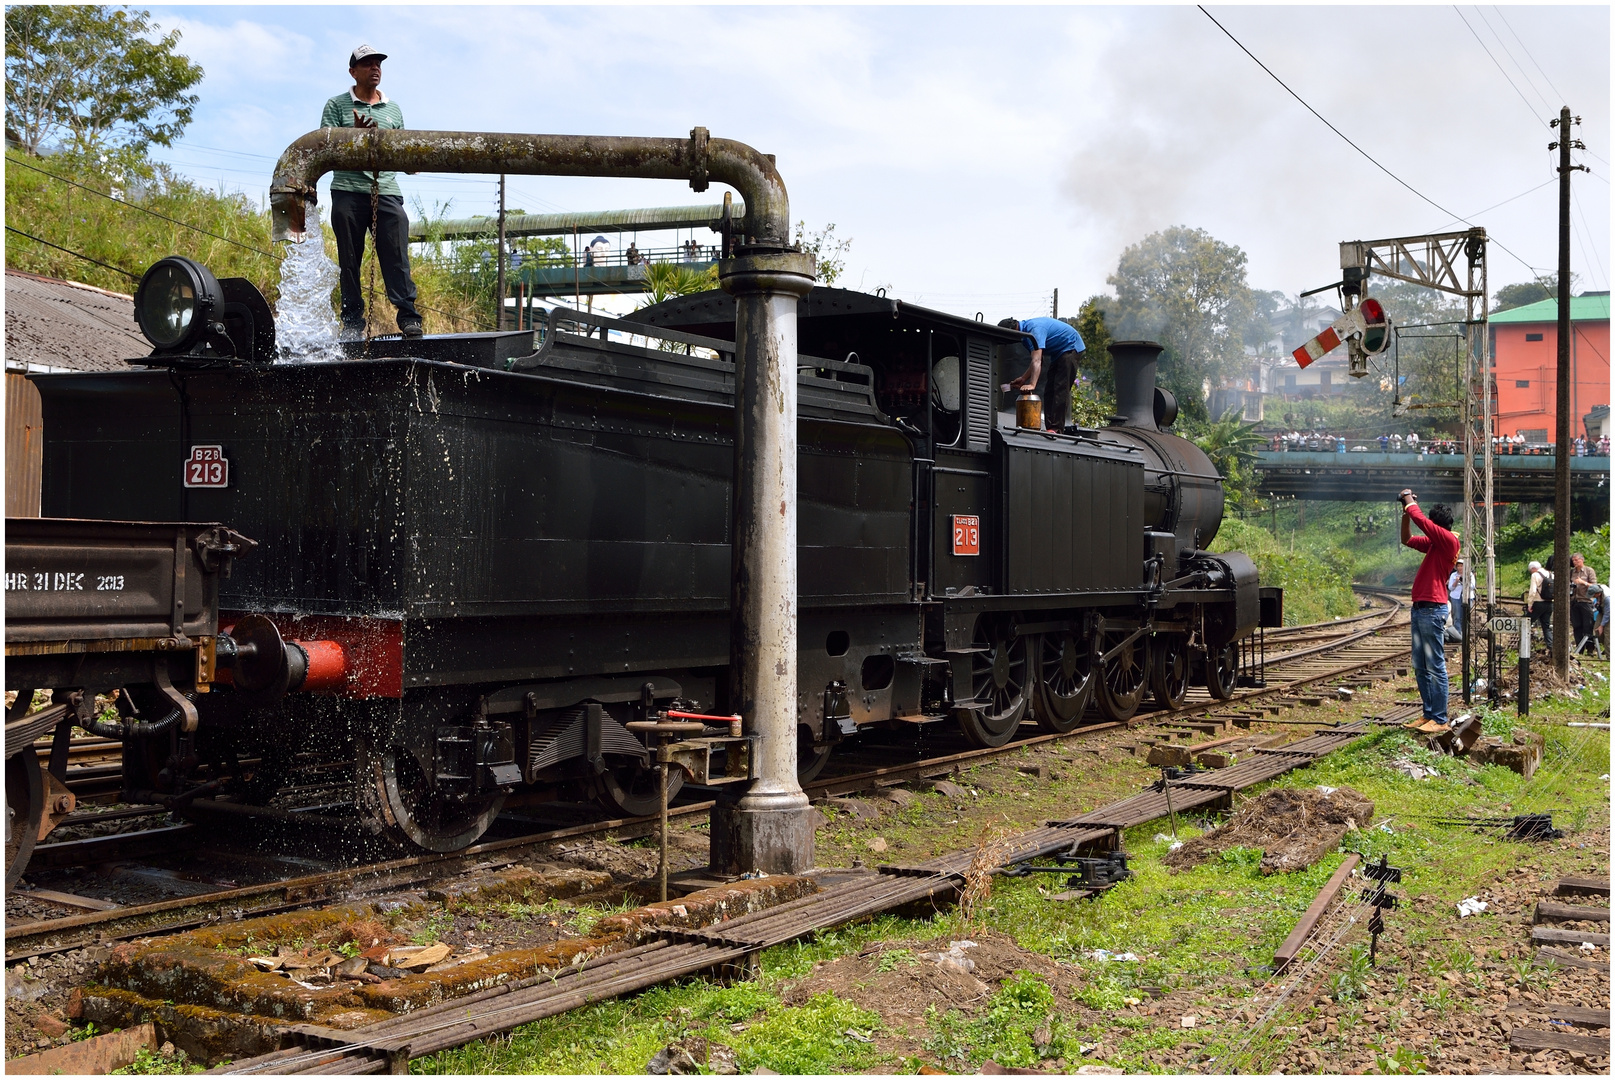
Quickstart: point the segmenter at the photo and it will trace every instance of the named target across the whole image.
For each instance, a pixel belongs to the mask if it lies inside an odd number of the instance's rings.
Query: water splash
[[[326,254],[323,228],[317,207],[310,207],[303,242],[289,244],[282,262],[276,328],[280,362],[292,363],[331,362],[346,359],[338,339],[339,325],[331,304],[332,292],[339,284],[339,269]]]

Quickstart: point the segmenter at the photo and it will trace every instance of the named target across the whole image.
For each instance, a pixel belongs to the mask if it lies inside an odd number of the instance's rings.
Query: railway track
[[[885,867],[828,881],[821,890],[804,898],[697,930],[673,930],[631,949],[599,956],[575,968],[531,976],[349,1031],[300,1024],[287,1032],[287,1040],[300,1044],[217,1068],[214,1072],[238,1074],[356,1074],[405,1071],[409,1060],[463,1045],[595,1002],[730,965],[742,965],[761,950],[862,917],[961,889],[980,854],[966,849],[912,865]],[[1406,710],[1394,708],[1386,715],[1320,731],[1283,747],[1258,751],[1227,769],[1166,782],[1066,821],[1052,822],[1003,841],[998,870],[1087,844],[1104,847],[1126,829],[1184,811],[1226,803],[1233,794],[1309,764],[1369,732],[1371,723],[1390,724]]]
[[[482,866],[518,860],[549,843],[610,832],[627,839],[652,834],[657,818],[643,817],[590,822],[477,844],[458,852],[396,858],[241,887],[199,890],[195,895],[8,926],[4,937],[7,962],[113,941],[185,930],[220,919],[236,919],[317,905],[336,897],[353,898],[406,888]],[[1264,686],[1245,688],[1227,700],[1215,700],[1198,688],[1181,709],[1141,714],[1126,722],[1086,725],[1066,734],[1038,734],[991,749],[973,749],[823,777],[804,786],[811,796],[826,797],[945,775],[965,766],[1042,743],[1087,738],[1104,731],[1142,728],[1218,714],[1256,719],[1249,711],[1311,684],[1349,677],[1406,657],[1405,610],[1398,600],[1389,609],[1353,618],[1363,625],[1333,640],[1269,659]],[[170,849],[195,835],[195,827],[183,825],[81,841],[38,845],[34,857],[56,867],[105,863]],[[671,808],[673,818],[704,814],[713,803],[702,801]],[[137,808],[127,812],[131,817],[147,812]]]

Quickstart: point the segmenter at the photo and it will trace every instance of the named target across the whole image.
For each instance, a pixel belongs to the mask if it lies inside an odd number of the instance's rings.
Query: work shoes
[[[407,317],[399,317],[398,322],[399,331],[406,337],[421,337],[424,332],[422,319],[418,317],[412,319]]]

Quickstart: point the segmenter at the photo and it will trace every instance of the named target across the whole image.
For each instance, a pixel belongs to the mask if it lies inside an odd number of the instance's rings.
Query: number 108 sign
[[[980,520],[978,515],[954,515],[952,519],[953,525],[953,554],[957,556],[980,556]]]
[[[229,466],[222,445],[198,445],[191,447],[191,456],[184,464],[184,488],[226,488],[229,484]]]

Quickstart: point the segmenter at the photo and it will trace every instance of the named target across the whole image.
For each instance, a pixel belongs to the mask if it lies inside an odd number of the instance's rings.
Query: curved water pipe
[[[317,201],[315,184],[322,175],[333,170],[559,175],[687,180],[694,191],[704,191],[713,180],[735,187],[745,202],[742,230],[747,245],[758,251],[785,251],[790,245],[789,199],[772,157],[737,141],[711,138],[706,128],[695,127],[687,139],[434,131],[398,129],[321,128],[303,135],[288,146],[277,163],[270,190],[273,240],[300,240],[305,232],[307,209]]]

